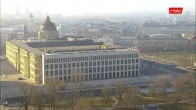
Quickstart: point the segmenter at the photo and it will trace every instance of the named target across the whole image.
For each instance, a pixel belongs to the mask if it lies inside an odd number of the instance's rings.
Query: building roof
[[[59,42],[55,42],[54,41],[49,42],[48,46],[44,46],[46,42],[34,42],[26,43],[21,41],[15,40],[10,41],[10,43],[12,43],[18,46],[19,47],[24,49],[30,52],[41,56],[42,52],[50,53],[57,52],[55,53],[62,52],[69,52],[80,51],[84,51],[101,50],[106,50],[121,49],[125,49],[124,47],[116,45],[103,45],[103,43],[99,42],[92,42],[78,41],[70,41],[62,42],[64,41]],[[30,45],[31,43],[31,47]],[[54,43],[54,46],[53,44]]]
[[[101,42],[94,42],[91,40],[87,40],[79,41],[81,40],[77,41],[79,40],[72,41],[68,41],[61,39],[57,40],[59,39],[55,40],[46,40],[46,42],[30,42],[26,44],[29,46],[35,48],[41,48],[54,47],[58,47],[73,46],[78,46],[93,45],[103,45],[103,43]]]
[[[85,46],[72,46],[58,47],[52,47],[38,48],[40,51],[49,52],[47,53],[54,52],[65,52],[80,51],[84,51],[99,50],[104,50],[119,49],[124,49],[124,47],[115,45],[108,46],[108,47],[104,49],[100,46],[102,45],[87,45]]]
[[[40,55],[43,53],[36,48],[33,48],[29,46],[25,43],[17,40],[10,40],[12,41],[8,41],[11,43],[17,45],[17,46],[26,50],[30,52],[35,54]]]

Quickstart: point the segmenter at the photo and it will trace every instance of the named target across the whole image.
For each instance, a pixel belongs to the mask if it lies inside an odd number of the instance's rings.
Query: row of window
[[[82,76],[82,79],[86,81],[89,80],[93,80],[108,79],[121,78],[134,77],[140,76],[139,75],[138,71],[127,71],[125,72],[118,72],[108,73],[92,74],[87,74]],[[62,76],[58,77],[55,77],[55,79],[60,81],[71,82],[71,78],[72,80],[71,76]],[[49,78],[52,78],[50,77],[46,77],[45,80],[46,78],[46,83],[48,82]]]
[[[115,59],[130,58],[138,58],[138,54],[123,54],[119,55],[109,55],[95,56],[78,57],[64,58],[59,58],[49,59],[45,59],[45,63],[53,63],[68,62],[72,62],[83,61],[87,61],[94,60],[92,61],[97,60],[102,60]]]
[[[119,64],[117,65],[121,64],[125,65],[124,64],[138,63],[138,59],[129,59],[127,60],[115,60],[105,61],[101,61],[85,62],[70,63],[58,64],[49,64],[51,65],[47,64],[45,65],[45,69],[50,69],[48,68],[52,69],[71,68],[87,67],[90,66],[101,66],[114,65]]]
[[[146,45],[156,45],[154,44],[160,45],[164,45],[171,44],[180,45],[185,43],[186,42],[178,41],[180,42],[174,41],[161,41],[163,42],[159,41],[155,42],[156,41],[144,41],[146,42],[142,42],[141,44]],[[140,43],[139,42],[139,44],[140,44]]]
[[[138,69],[138,65],[121,65],[117,66],[113,66],[99,67],[87,68],[83,68],[77,69],[82,73],[87,73],[85,74],[90,73],[94,73],[105,72],[120,71],[135,70],[136,68],[136,70]],[[69,75],[75,70],[73,69],[67,69],[63,70],[55,70],[45,71],[45,75],[48,76],[54,76],[65,75]]]

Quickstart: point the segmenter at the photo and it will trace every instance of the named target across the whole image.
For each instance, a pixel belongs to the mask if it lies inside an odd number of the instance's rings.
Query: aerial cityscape
[[[135,1],[129,0],[77,0],[57,1],[49,0],[45,1],[31,0],[27,1],[23,0],[1,0],[1,24],[0,44],[1,48],[0,53],[0,110],[195,110],[196,108],[196,78],[196,29],[194,0],[175,0],[168,2],[165,0],[139,0]]]

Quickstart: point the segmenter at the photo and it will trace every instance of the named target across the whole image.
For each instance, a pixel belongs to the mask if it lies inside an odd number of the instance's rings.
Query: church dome
[[[50,17],[48,15],[46,18],[46,21],[41,25],[40,30],[55,30],[56,32],[56,25],[52,22],[50,21]]]

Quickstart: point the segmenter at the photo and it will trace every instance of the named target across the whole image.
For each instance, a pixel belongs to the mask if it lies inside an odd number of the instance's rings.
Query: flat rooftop
[[[81,51],[85,51],[102,50],[107,50],[122,49],[126,49],[122,46],[114,45],[103,45],[103,43],[101,42],[94,42],[90,40],[80,41],[60,41],[38,42],[24,42],[16,40],[15,40],[10,41],[10,42],[26,50],[35,54],[41,55],[44,51],[46,53],[63,52],[68,52]]]

